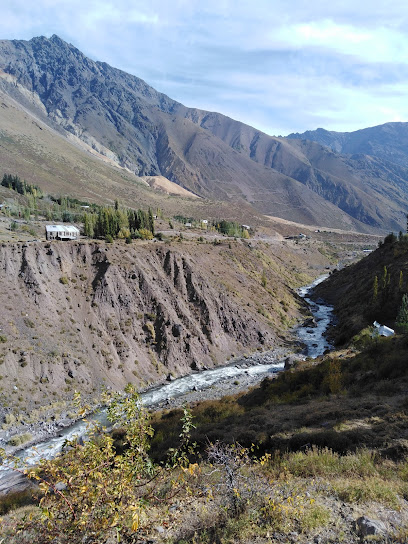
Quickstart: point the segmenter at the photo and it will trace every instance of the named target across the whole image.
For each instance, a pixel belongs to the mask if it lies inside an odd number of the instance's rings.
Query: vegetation
[[[42,198],[43,196],[41,189],[37,186],[28,184],[25,180],[21,180],[17,175],[5,174],[2,179],[1,185],[17,192],[22,195],[31,195],[35,197]]]
[[[402,330],[405,332],[408,332],[408,294],[404,294],[402,298],[401,306],[400,306],[397,317],[396,322],[397,327]]]
[[[194,477],[195,467],[187,462],[192,446],[189,441],[191,418],[187,410],[184,414],[179,447],[169,451],[167,462],[160,466],[154,463],[149,456],[150,439],[152,432],[147,415],[135,390],[130,385],[124,395],[117,394],[105,399],[108,404],[108,419],[118,425],[126,423],[126,433],[120,452],[114,446],[114,439],[95,424],[89,422],[87,439],[84,444],[74,440],[66,446],[66,453],[54,461],[43,460],[37,469],[28,471],[28,477],[37,482],[42,495],[36,515],[14,528],[19,543],[32,541],[33,535],[38,544],[47,542],[70,543],[82,543],[85,535],[93,542],[103,542],[111,535],[119,541],[133,542],[133,536],[150,525],[154,521],[144,513],[148,508],[163,502],[167,504],[170,499],[187,488],[189,479]],[[3,450],[2,457],[8,458]],[[85,414],[85,408],[79,412]]]
[[[249,233],[247,229],[243,226],[236,222],[232,221],[223,220],[213,221],[209,224],[205,224],[200,220],[194,218],[181,215],[175,215],[173,219],[183,224],[192,224],[190,225],[197,228],[201,228],[205,227],[206,229],[216,231],[227,236],[241,238],[249,238]],[[172,226],[169,228],[173,228]]]

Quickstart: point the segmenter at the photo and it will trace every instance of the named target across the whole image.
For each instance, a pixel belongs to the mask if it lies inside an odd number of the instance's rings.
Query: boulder
[[[284,370],[287,370],[295,366],[298,361],[298,359],[293,356],[289,356],[285,359],[284,366]]]
[[[371,535],[386,535],[387,531],[384,523],[378,520],[372,520],[365,516],[361,516],[361,517],[357,519],[355,523],[356,527],[356,531],[359,535],[363,537]]]

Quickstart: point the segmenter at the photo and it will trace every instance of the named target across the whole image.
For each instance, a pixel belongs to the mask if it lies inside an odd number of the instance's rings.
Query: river
[[[171,399],[185,395],[189,391],[201,391],[223,381],[237,378],[241,376],[260,377],[276,373],[283,370],[288,351],[280,348],[275,350],[257,354],[251,357],[240,359],[222,367],[197,372],[177,379],[172,382],[152,388],[141,394],[142,402],[149,407],[160,405]],[[300,288],[297,292],[308,304],[313,317],[313,323],[297,327],[295,333],[297,337],[305,346],[304,355],[315,358],[332,348],[324,336],[332,317],[333,308],[322,301],[315,302],[308,297],[312,289],[327,277],[327,275],[319,278],[309,285]],[[79,421],[74,424],[61,430],[59,435],[22,450],[18,453],[18,457],[23,460],[26,468],[38,464],[40,459],[50,459],[56,456],[61,450],[64,443],[84,434],[86,429],[86,423]],[[0,464],[0,493],[4,493],[16,484],[19,479],[15,472]],[[103,410],[93,417],[103,423],[106,423],[106,415]]]

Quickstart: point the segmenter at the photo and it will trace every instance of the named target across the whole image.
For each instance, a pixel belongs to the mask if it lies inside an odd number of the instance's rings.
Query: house
[[[205,225],[209,224],[208,223],[208,220],[204,219],[200,221],[202,222],[201,223]]]
[[[46,240],[75,240],[79,239],[80,235],[80,231],[77,227],[70,225],[46,225],[45,229],[46,231]]]
[[[377,321],[374,321],[373,325],[375,328],[375,332],[376,332],[381,336],[389,337],[390,336],[394,335],[395,331],[392,329],[384,325],[379,324]]]

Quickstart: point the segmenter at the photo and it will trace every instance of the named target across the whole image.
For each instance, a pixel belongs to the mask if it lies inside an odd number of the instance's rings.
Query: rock
[[[175,380],[174,376],[173,376],[170,374],[168,374],[166,380],[169,382],[171,382]]]
[[[298,361],[294,356],[290,356],[286,358],[284,364],[284,370],[287,370],[295,366]]]
[[[155,529],[159,534],[164,534],[165,532],[165,528],[161,526],[156,526]]]
[[[197,371],[201,370],[200,369],[200,367],[196,360],[193,360],[190,366],[191,369]]]
[[[386,527],[385,527],[384,523],[378,520],[372,520],[365,516],[361,516],[361,517],[357,519],[355,523],[356,531],[360,536],[377,535],[383,535],[387,533]]]
[[[310,317],[305,320],[302,325],[304,327],[308,327],[308,328],[312,327],[316,327],[317,325],[315,319],[316,318]]]
[[[181,324],[174,324],[172,327],[172,333],[175,338],[176,336],[176,338],[181,336],[181,333],[183,328]]]

